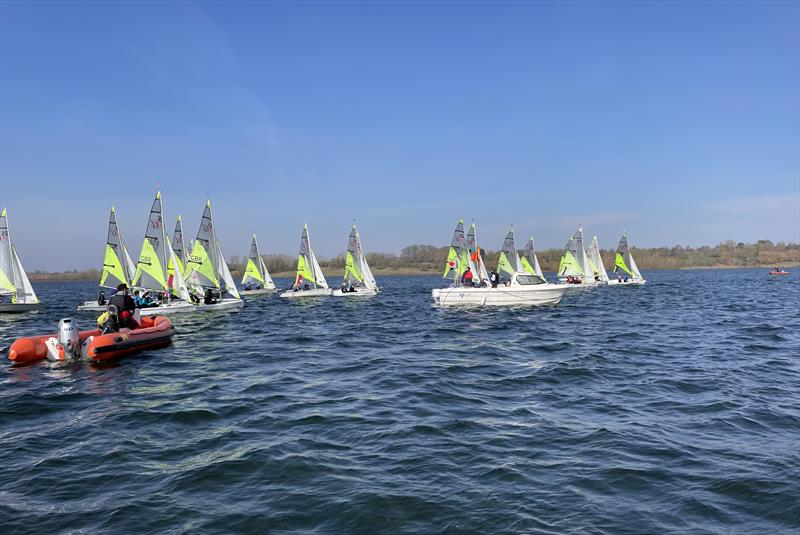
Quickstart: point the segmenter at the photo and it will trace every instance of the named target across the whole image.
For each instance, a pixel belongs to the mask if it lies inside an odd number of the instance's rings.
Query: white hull
[[[329,296],[332,294],[332,290],[329,288],[316,288],[318,289],[300,290],[296,291],[292,290],[289,290],[279,295],[281,296],[279,297],[286,298],[320,297]]]
[[[608,286],[640,286],[645,284],[647,280],[641,279],[635,279],[637,280],[630,279],[627,281],[619,281],[616,279],[612,279],[608,281]]]
[[[531,286],[524,286],[516,285],[508,287],[502,286],[495,288],[478,288],[466,287],[435,289],[431,292],[435,305],[444,306],[458,306],[463,305],[482,306],[527,305],[531,306],[552,305],[559,303],[566,289],[563,285],[555,285],[547,283]]]
[[[339,297],[371,297],[377,295],[378,291],[373,289],[361,288],[353,292],[344,292],[340,289],[335,290],[332,292],[332,296]]]
[[[142,315],[151,315],[155,314],[159,315],[213,311],[236,308],[240,308],[244,305],[244,301],[240,299],[230,298],[225,298],[216,303],[207,305],[202,302],[196,305],[183,301],[174,301],[167,305],[160,305],[156,307],[150,307],[138,309]],[[79,311],[97,312],[101,313],[107,311],[107,305],[99,306],[96,301],[88,301],[83,304],[78,306]]]
[[[252,296],[269,294],[277,292],[277,288],[261,288],[263,289],[251,290],[240,290],[239,293],[242,296]]]
[[[40,310],[44,308],[41,303],[0,303],[0,313],[21,313]]]

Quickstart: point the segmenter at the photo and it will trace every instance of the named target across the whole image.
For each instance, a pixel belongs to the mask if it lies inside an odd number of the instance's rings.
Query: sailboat
[[[178,215],[173,237],[171,244],[174,257],[170,257],[167,267],[168,283],[172,288],[175,277],[175,273],[176,269],[182,276],[185,271],[185,265],[187,257],[183,239],[183,232],[182,217]],[[172,292],[173,296],[179,297],[178,293],[173,287]]]
[[[365,297],[377,295],[379,289],[363,252],[360,236],[355,224],[353,224],[348,241],[345,270],[341,288],[333,291],[332,295],[342,297]]]
[[[126,284],[129,288],[136,268],[123,240],[117,219],[115,208],[112,204],[109,219],[106,244],[101,277],[99,285],[102,288],[115,289],[120,284]],[[100,305],[96,299],[79,304],[76,309],[86,311],[105,311],[108,305],[104,304]]]
[[[145,309],[160,314],[191,311],[195,308],[191,301],[190,294],[185,279],[179,270],[174,270],[173,274],[168,273],[168,264],[177,265],[176,255],[169,239],[166,235],[163,216],[163,205],[160,190],[156,195],[149,214],[147,226],[140,254],[131,283],[132,288],[154,292],[159,296],[159,306]],[[179,299],[172,299],[173,293]]]
[[[43,305],[39,301],[32,287],[11,239],[6,208],[0,214],[0,313],[19,313],[42,309]],[[10,296],[10,302],[6,300],[6,296]]]
[[[593,272],[593,275],[598,284],[608,284],[609,278],[601,256],[597,236],[594,236],[588,251],[588,257],[590,266]]]
[[[608,285],[644,285],[646,281],[641,274],[630,251],[627,239],[627,233],[624,231],[617,248],[615,256],[615,265],[612,271],[618,275],[616,279],[609,280]]]
[[[565,246],[565,252],[561,259],[558,272],[558,278],[560,282],[570,284],[570,286],[595,286],[597,285],[585,250],[583,246],[583,230],[580,226],[569,240]]]
[[[244,285],[245,289],[239,292],[242,295],[255,295],[276,292],[276,287],[260,254],[256,234],[253,232],[250,251],[242,281],[240,282]]]
[[[331,295],[332,291],[329,287],[322,271],[311,247],[307,224],[305,224],[302,232],[300,249],[295,280],[291,288],[280,295],[284,298],[326,296]]]
[[[461,278],[469,266],[469,251],[466,242],[464,231],[464,221],[460,218],[455,229],[449,250],[443,275],[443,278],[453,277],[455,287],[461,285]]]
[[[210,200],[206,203],[198,231],[192,247],[192,251],[186,263],[185,278],[195,293],[203,293],[205,299],[197,307],[208,311],[243,307],[244,303],[240,296],[234,280],[225,260],[216,232]]]
[[[527,273],[538,276],[544,281],[546,281],[540,266],[538,259],[536,255],[533,237],[530,237],[525,247],[521,261],[524,269]]]
[[[480,282],[484,282],[488,284],[489,278],[477,239],[476,226],[475,222],[473,221],[467,234],[466,239],[466,244],[469,256],[468,258],[470,267],[473,273],[473,276]]]
[[[567,287],[548,283],[536,275],[527,273],[524,268],[516,248],[513,226],[505,238],[498,262],[498,270],[506,281],[496,286],[458,286],[456,282],[452,288],[432,289],[432,297],[435,305],[444,306],[475,305],[530,305],[535,306],[559,303]],[[455,235],[447,266],[452,270],[460,255],[458,248],[459,241]]]

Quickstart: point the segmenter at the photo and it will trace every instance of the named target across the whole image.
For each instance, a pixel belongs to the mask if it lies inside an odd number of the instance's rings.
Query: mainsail
[[[565,252],[561,259],[558,274],[561,279],[570,276],[583,278],[584,284],[592,284],[595,282],[586,252],[583,246],[583,231],[581,226],[565,245]]]
[[[115,207],[112,205],[109,220],[107,238],[103,263],[103,268],[100,283],[101,287],[115,288],[120,284],[130,285],[135,268],[131,269],[133,263],[132,262],[122,239],[116,216]]]
[[[448,255],[444,272],[442,277],[446,279],[453,269],[460,276],[466,271],[469,266],[469,254],[465,239],[463,219],[460,219],[455,229]]]
[[[595,278],[599,281],[604,282],[608,282],[609,278],[604,266],[600,252],[598,241],[596,236],[594,236],[588,251],[588,259]]]
[[[298,287],[305,284],[309,284],[315,288],[328,288],[327,282],[311,247],[307,224],[304,224],[303,232],[301,236],[301,245],[298,260],[296,277],[294,285]]]
[[[169,256],[164,229],[161,192],[158,191],[150,211],[147,227],[139,259],[133,279],[132,286],[160,291],[168,290],[166,271]]]
[[[533,237],[531,237],[526,244],[521,261],[526,272],[537,276],[544,280],[544,277],[538,259],[536,255]]]
[[[513,226],[511,227],[505,239],[500,254],[498,264],[498,271],[505,274],[509,277],[515,273],[524,272],[524,269],[516,247]]]
[[[181,216],[179,214],[176,224],[172,241],[171,242],[171,249],[173,253],[170,257],[167,269],[168,279],[171,280],[175,277],[175,272],[176,266],[178,271],[182,274],[185,272],[186,254],[183,239],[183,229]]]
[[[619,242],[615,257],[615,263],[613,271],[616,273],[620,270],[630,275],[635,279],[643,279],[633,258],[628,245],[626,232],[624,232]]]
[[[14,246],[11,240],[7,214],[5,207],[0,214],[0,295],[11,295],[11,303],[16,304],[28,304],[39,303]]]
[[[344,284],[356,286],[360,285],[368,289],[377,290],[377,284],[365,258],[363,251],[359,233],[354,223],[348,241],[348,248],[346,254],[346,261],[344,279]]]
[[[274,289],[275,285],[260,254],[255,233],[252,234],[251,247],[242,281],[242,284],[255,283],[261,284],[263,288],[270,289]]]
[[[473,222],[466,237],[466,243],[469,255],[469,264],[471,269],[480,281],[488,281],[489,277],[483,259],[480,248],[477,244],[476,226],[475,222]]]
[[[206,204],[196,238],[193,243],[191,254],[185,266],[185,278],[189,284],[202,288],[212,288],[221,289],[224,282],[224,290],[232,296],[238,299],[239,294],[223,254],[218,240],[216,236],[210,199]]]

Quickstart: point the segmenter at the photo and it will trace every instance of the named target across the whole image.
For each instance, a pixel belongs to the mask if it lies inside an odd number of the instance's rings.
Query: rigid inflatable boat
[[[174,329],[170,320],[162,316],[144,316],[139,321],[139,327],[135,329],[122,329],[118,332],[103,334],[97,329],[78,332],[77,323],[70,319],[66,319],[59,321],[59,334],[43,335],[18,339],[9,347],[8,358],[15,363],[26,363],[46,359],[56,361],[63,361],[74,358],[85,357],[95,361],[107,361],[146,350],[163,348],[169,345],[174,334]]]

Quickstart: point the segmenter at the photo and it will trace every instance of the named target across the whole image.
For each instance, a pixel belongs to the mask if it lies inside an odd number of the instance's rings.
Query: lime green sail
[[[260,268],[261,260],[255,233],[253,233],[251,243],[251,248],[242,280],[242,284],[247,284],[255,281],[259,282],[263,285],[265,283],[263,275]]]
[[[183,241],[183,234],[182,217],[178,215],[171,245],[174,254],[169,255],[167,267],[167,276],[168,280],[176,280],[176,268],[181,275],[185,274],[185,268],[186,256]],[[180,292],[177,288],[171,288],[172,294],[178,296]]]
[[[307,262],[306,257],[302,254],[298,255],[297,274],[298,276],[302,276],[303,280],[308,282],[315,283],[314,274]]]
[[[208,253],[201,240],[197,239],[193,242],[193,246],[187,266],[187,279],[191,278],[191,282],[200,286],[207,287],[219,287],[220,285],[216,276],[213,263]]]
[[[616,272],[618,268],[632,276],[634,276],[634,274],[630,268],[626,264],[622,253],[617,252],[615,256],[615,266],[613,271]]]
[[[460,219],[455,229],[448,255],[443,275],[443,278],[449,277],[448,276],[454,268],[460,276],[469,268],[469,256],[465,238],[463,219]]]
[[[559,276],[565,275],[568,271],[574,273],[582,274],[583,272],[577,261],[571,251],[567,251],[562,257],[559,266]]]
[[[365,281],[364,280],[364,276],[359,267],[355,261],[353,255],[351,251],[347,251],[346,256],[346,260],[345,273],[344,277],[346,281],[351,278],[361,282]]]
[[[107,244],[103,264],[103,271],[100,283],[100,286],[109,286],[109,275],[111,275],[113,280],[124,282],[127,280],[122,263],[118,256],[116,251],[112,245]]]
[[[132,282],[132,286],[154,290],[168,290],[166,275],[166,238],[164,231],[162,212],[162,201],[160,191],[157,193],[149,214],[148,223],[140,255]]]

